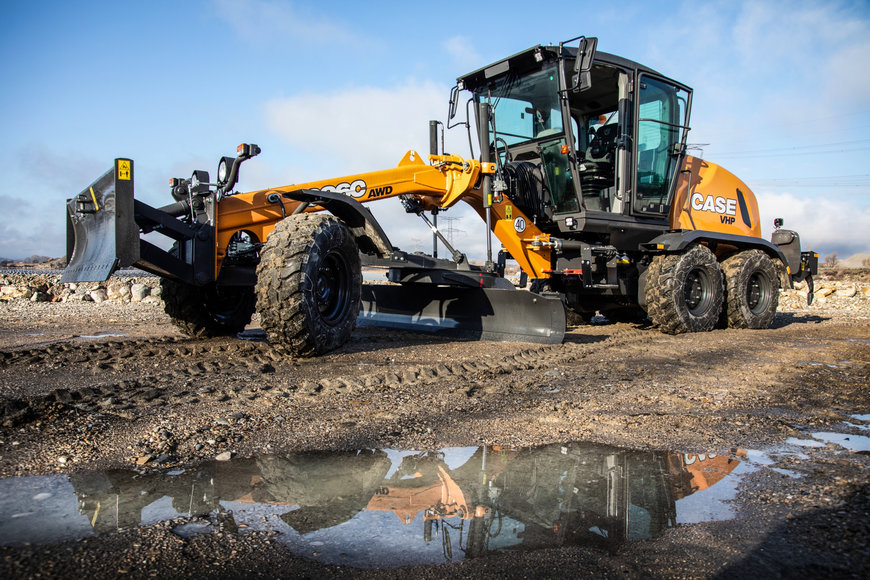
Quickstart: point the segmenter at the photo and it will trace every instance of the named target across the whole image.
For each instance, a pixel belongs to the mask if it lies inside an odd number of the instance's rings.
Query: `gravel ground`
[[[870,305],[863,281],[837,280],[812,308],[801,307],[798,290],[785,294],[773,328],[762,331],[723,330],[694,335],[667,336],[642,324],[610,324],[598,317],[593,325],[570,328],[564,344],[555,346],[452,341],[405,333],[360,328],[342,350],[316,359],[291,359],[260,340],[183,338],[155,302],[10,299],[0,303],[0,477],[127,468],[149,473],[186,467],[226,454],[242,459],[268,454],[386,448],[423,450],[482,445],[510,448],[581,441],[645,450],[727,454],[736,449],[765,450],[770,464],[742,478],[734,504],[738,515],[729,521],[679,525],[657,539],[634,542],[611,552],[578,547],[500,554],[445,565],[368,571],[323,565],[293,556],[270,535],[218,526],[216,532],[184,540],[164,522],[51,546],[0,547],[0,570],[8,577],[113,576],[299,577],[362,576],[389,577],[574,577],[585,573],[632,577],[772,575],[865,577],[870,570],[868,456],[831,443],[796,454],[775,452],[790,438],[806,439],[814,431],[834,431],[866,437],[866,424],[852,415],[869,413]]]

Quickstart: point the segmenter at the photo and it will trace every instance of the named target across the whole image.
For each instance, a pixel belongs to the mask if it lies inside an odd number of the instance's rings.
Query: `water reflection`
[[[210,463],[182,473],[142,475],[125,470],[69,475],[78,515],[96,532],[107,532],[185,515],[204,517],[213,524],[188,525],[178,533],[188,535],[212,531],[217,520],[252,529],[271,530],[296,553],[323,561],[361,566],[392,566],[411,563],[433,563],[481,556],[493,550],[526,549],[582,544],[614,549],[627,540],[651,538],[680,521],[681,499],[713,486],[741,464],[737,457],[632,451],[597,445],[575,443],[517,450],[494,447],[448,449],[435,452],[400,452],[392,450],[366,450],[357,452],[264,457],[248,460]],[[14,506],[26,515],[11,519],[7,506],[0,504],[1,527],[18,541],[31,541],[8,527],[33,517],[58,519],[58,514],[42,514]],[[713,513],[707,505],[694,501],[689,509]],[[29,494],[35,498],[41,491],[31,485]],[[721,500],[711,493],[707,503]]]

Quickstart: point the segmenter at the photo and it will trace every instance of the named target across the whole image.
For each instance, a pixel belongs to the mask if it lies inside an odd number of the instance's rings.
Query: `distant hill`
[[[0,267],[5,268],[24,268],[47,269],[63,269],[67,263],[65,257],[57,258],[53,258],[42,256],[32,256],[21,260],[0,258]]]
[[[860,254],[855,254],[848,258],[842,259],[841,258],[839,266],[845,268],[858,268],[867,267],[864,263],[870,263],[870,253],[858,253]]]

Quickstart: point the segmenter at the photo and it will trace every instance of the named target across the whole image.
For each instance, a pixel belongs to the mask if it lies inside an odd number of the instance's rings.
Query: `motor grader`
[[[777,226],[771,242],[761,238],[759,208],[749,187],[722,167],[686,153],[692,89],[634,61],[596,51],[597,39],[580,37],[552,46],[536,46],[458,78],[450,95],[447,128],[468,131],[469,157],[443,152],[443,124],[431,121],[428,159],[410,150],[394,168],[243,193],[235,191],[242,163],[261,152],[255,144],[240,144],[236,157],[222,157],[214,184],[205,170],[169,180],[174,203],[157,209],[134,198],[133,160],[116,158],[114,167],[67,203],[69,262],[62,281],[104,280],[119,267],[134,266],[161,276],[166,312],[190,335],[232,334],[247,326],[256,307],[269,340],[300,356],[321,354],[345,344],[356,324],[370,324],[477,338],[557,343],[564,338],[567,308],[588,321],[597,311],[615,320],[648,316],[666,333],[708,331],[716,327],[765,328],[772,324],[780,290],[817,273],[817,253],[801,251],[798,233]],[[383,227],[363,204],[398,196],[409,213],[419,215],[450,253],[447,259],[432,255],[404,252],[392,245]],[[437,215],[461,201],[471,206],[485,222],[486,260],[478,266],[453,247],[437,227]],[[388,284],[363,284],[362,267],[384,269]],[[504,276],[508,259],[523,270],[518,286]],[[144,237],[154,231],[175,241],[168,251]],[[494,259],[492,234],[502,243]]]

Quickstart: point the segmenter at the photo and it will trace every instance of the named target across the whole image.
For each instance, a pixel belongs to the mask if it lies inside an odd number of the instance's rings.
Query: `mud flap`
[[[560,344],[564,338],[566,323],[565,309],[560,297],[555,294],[538,294],[523,290],[495,288],[469,288],[418,284],[398,285],[383,285],[365,284],[362,288],[362,305],[357,321],[357,326],[375,326],[430,333],[444,336],[482,340]]]
[[[61,282],[97,281],[105,280],[119,267],[133,265],[139,258],[139,232],[134,216],[132,161],[127,159],[116,159],[113,167],[78,195],[67,201],[67,255],[70,262],[64,271]]]

